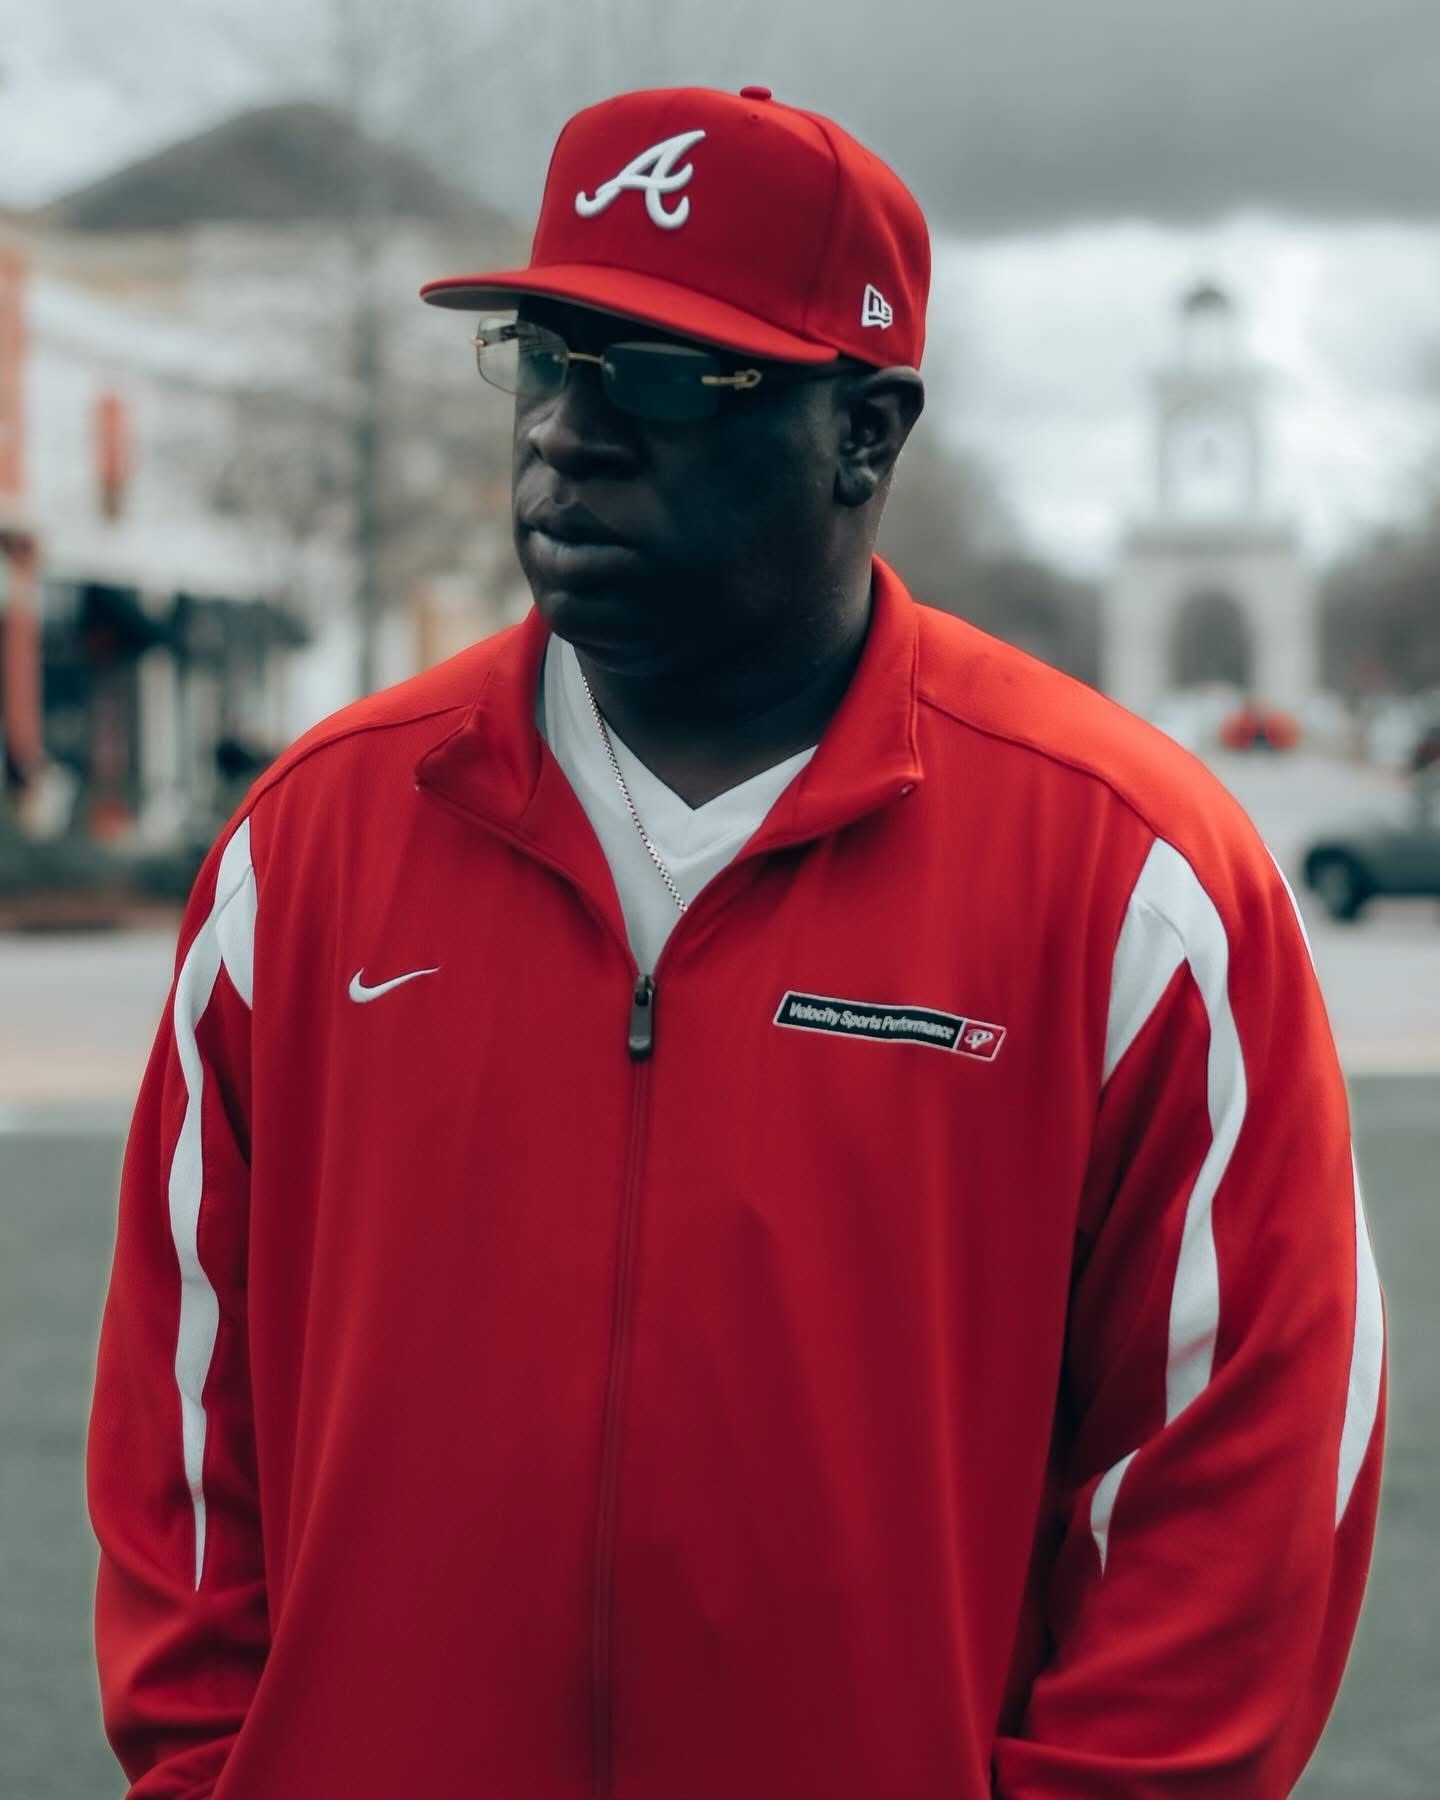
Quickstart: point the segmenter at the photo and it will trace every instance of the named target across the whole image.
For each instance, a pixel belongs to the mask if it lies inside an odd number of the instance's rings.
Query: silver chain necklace
[[[684,914],[688,906],[670,873],[645,830],[618,763],[611,739],[587,679],[582,668],[580,674],[591,712],[605,748],[612,770],[630,817],[647,851],[679,911]]]

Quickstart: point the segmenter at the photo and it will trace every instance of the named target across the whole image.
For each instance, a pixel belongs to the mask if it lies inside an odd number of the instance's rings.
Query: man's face
[[[677,674],[719,666],[800,623],[794,611],[829,609],[824,573],[835,521],[836,381],[764,382],[749,392],[722,390],[718,414],[698,421],[654,422],[621,412],[605,398],[597,365],[577,363],[559,395],[515,398],[513,504],[516,549],[538,608],[551,628],[603,666],[625,674]],[[557,332],[573,350],[596,355],[610,343],[685,342],[653,327],[580,307],[526,298],[519,316]],[[741,353],[721,352],[724,369],[768,366]]]

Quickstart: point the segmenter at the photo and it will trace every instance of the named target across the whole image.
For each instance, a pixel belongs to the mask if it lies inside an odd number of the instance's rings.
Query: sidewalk
[[[108,933],[0,934],[0,1132],[46,1121],[80,1128],[125,1126],[170,988],[177,915],[163,926]],[[1433,906],[1391,902],[1358,926],[1339,927],[1322,918],[1307,921],[1343,1064],[1351,1075],[1440,1073],[1440,921]]]
[[[162,1012],[171,979],[178,914],[163,926],[134,931],[73,934],[0,933],[0,1128],[18,1116],[32,1120],[40,1115],[69,1120],[94,1114],[97,1122],[127,1121]]]

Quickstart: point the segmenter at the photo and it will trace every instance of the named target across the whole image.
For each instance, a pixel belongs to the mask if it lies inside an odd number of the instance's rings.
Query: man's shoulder
[[[1024,768],[1029,779],[1051,780],[1067,789],[1075,804],[1102,807],[1109,797],[1137,817],[1153,836],[1164,839],[1197,865],[1266,855],[1243,808],[1202,761],[1163,732],[1088,685],[956,618],[922,607],[922,642],[918,689],[920,701],[957,727],[957,755],[964,756],[962,734],[983,734],[1005,763]]]
[[[396,684],[349,703],[318,721],[293,741],[266,769],[251,790],[249,804],[305,767],[305,782],[344,778],[356,763],[368,766],[373,757],[417,758],[425,743],[438,740],[476,701],[489,673],[520,626],[511,626]]]

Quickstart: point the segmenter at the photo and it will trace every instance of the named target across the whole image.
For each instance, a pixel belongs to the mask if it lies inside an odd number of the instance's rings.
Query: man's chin
[[[703,653],[697,646],[676,642],[671,634],[652,629],[643,611],[619,596],[603,599],[590,592],[581,595],[551,592],[536,596],[537,609],[554,635],[571,644],[588,664],[616,677],[635,679],[673,679],[693,674],[703,663]]]
[[[597,586],[569,588],[531,584],[536,606],[549,629],[603,668],[632,672],[668,666],[666,647],[649,628],[648,609],[631,591]]]

